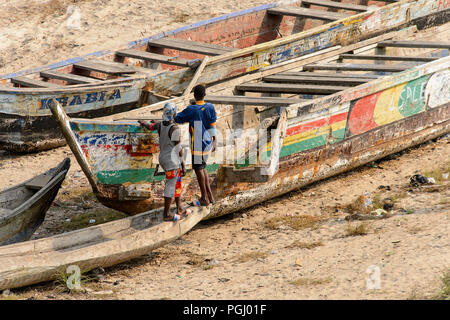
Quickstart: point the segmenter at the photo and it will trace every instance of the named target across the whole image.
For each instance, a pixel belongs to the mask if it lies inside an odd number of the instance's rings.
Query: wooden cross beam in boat
[[[150,62],[155,62],[182,67],[192,67],[197,65],[200,63],[200,59],[189,60],[181,58],[175,57],[171,57],[159,54],[133,49],[125,49],[127,50],[116,51],[116,55],[124,57],[128,57],[142,60]]]
[[[283,93],[306,94],[330,94],[338,92],[346,89],[349,87],[341,86],[312,85],[293,84],[281,83],[250,83],[236,86],[236,89],[241,91],[248,92],[275,93]]]
[[[366,60],[380,60],[385,61],[383,60],[394,61],[409,61],[416,62],[414,61],[430,62],[438,59],[440,58],[434,57],[415,57],[401,56],[379,55],[366,55],[346,54],[342,54],[338,57],[341,59]]]
[[[345,73],[347,74],[333,73],[324,72],[318,73],[314,73],[309,71],[305,72],[291,72],[287,71],[289,72],[284,72],[277,74],[279,75],[294,76],[309,77],[332,78],[345,78],[366,79],[373,80],[378,78],[382,76],[379,75],[371,74],[353,74]]]
[[[389,41],[383,41],[378,43],[377,46],[381,48],[388,47],[414,48],[424,48],[445,49],[450,49],[450,43],[448,42],[434,42],[418,41],[412,40],[414,41],[397,41],[391,40]]]
[[[341,9],[349,10],[359,12],[364,12],[368,10],[368,6],[361,5],[348,3],[337,2],[325,0],[303,0],[301,4],[308,5],[314,5],[326,7],[330,8]]]
[[[127,74],[136,73],[136,69],[127,65],[115,62],[111,62],[97,59],[93,60],[87,60],[80,62],[76,63],[73,65],[75,68],[98,72],[112,75],[123,74]]]
[[[286,16],[290,16],[315,19],[327,21],[333,21],[342,19],[350,16],[347,14],[317,10],[305,8],[273,8],[266,11],[270,14]]]
[[[88,77],[73,74],[58,72],[49,70],[47,71],[43,71],[39,73],[42,78],[53,79],[63,80],[74,84],[82,84],[97,83],[101,81],[101,80],[96,79]]]
[[[307,71],[320,70],[326,70],[347,71],[363,71],[386,72],[400,72],[411,68],[411,66],[393,65],[368,64],[355,64],[338,63],[334,64],[315,64],[307,65],[302,68]]]
[[[27,87],[36,88],[60,88],[64,86],[48,82],[43,81],[38,79],[32,79],[22,76],[18,76],[20,77],[11,78],[11,82],[15,84]]]
[[[262,106],[287,106],[304,101],[305,100],[291,98],[269,97],[260,97],[238,96],[206,96],[204,101],[216,104],[239,105]]]
[[[264,82],[279,83],[308,83],[328,85],[354,86],[374,80],[369,78],[333,77],[318,77],[295,75],[291,75],[278,74],[262,78]]]
[[[156,47],[172,49],[189,52],[207,55],[216,56],[231,52],[237,49],[217,45],[199,42],[189,40],[173,38],[162,38],[160,39],[154,40],[148,43],[148,47]]]

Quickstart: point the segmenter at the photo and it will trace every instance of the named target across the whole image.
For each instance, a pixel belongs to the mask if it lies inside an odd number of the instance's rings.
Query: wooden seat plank
[[[108,74],[114,75],[119,74],[124,74],[135,73],[136,71],[134,68],[123,64],[114,62],[106,61],[97,59],[93,60],[86,60],[72,65],[76,68],[92,71]]]
[[[36,79],[32,79],[22,76],[18,76],[20,77],[11,78],[12,83],[27,87],[36,88],[60,88],[64,86]]]
[[[294,76],[310,77],[337,78],[341,78],[339,77],[346,78],[366,79],[370,79],[372,80],[381,77],[380,75],[370,74],[362,74],[340,73],[332,73],[322,72],[318,73],[314,72],[293,72],[287,71],[289,72],[285,72],[279,73],[279,75]]]
[[[364,12],[368,10],[368,6],[361,5],[348,3],[337,2],[325,0],[303,0],[301,4],[314,5],[332,8],[349,10],[359,12]]]
[[[294,75],[290,75],[276,74],[277,75],[268,76],[263,78],[263,82],[282,83],[307,83],[320,84],[331,85],[354,86],[358,85],[374,80],[367,78],[357,78],[335,77],[306,77]]]
[[[58,72],[49,70],[47,71],[43,71],[39,73],[42,78],[53,79],[63,80],[74,84],[86,84],[100,82],[100,80],[88,77],[73,74]]]
[[[237,90],[249,92],[274,93],[283,93],[306,94],[330,94],[344,90],[348,88],[344,86],[337,86],[315,85],[289,84],[283,83],[250,83],[236,86]]]
[[[408,41],[397,41],[392,40],[388,41],[383,41],[378,43],[377,46],[381,48],[386,47],[392,47],[413,48],[424,48],[445,49],[450,49],[450,43],[448,42],[436,42],[418,41],[414,40]]]
[[[204,101],[216,104],[244,105],[265,106],[289,106],[289,105],[302,102],[304,100],[291,98],[269,97],[259,97],[237,96],[206,96]]]
[[[325,70],[348,71],[363,71],[384,72],[398,72],[406,70],[412,67],[411,66],[397,65],[392,65],[370,64],[355,64],[339,63],[334,64],[317,64],[307,65],[302,68],[307,71],[318,70]]]
[[[52,176],[50,175],[41,175],[36,177],[27,183],[26,182],[25,187],[30,188],[28,189],[38,190],[45,186],[52,178]]]
[[[298,17],[309,18],[327,21],[333,21],[342,19],[350,16],[347,14],[317,10],[305,8],[273,8],[266,11],[270,14],[288,16],[293,16]]]
[[[162,38],[160,39],[154,40],[148,43],[149,46],[165,48],[201,54],[215,56],[231,52],[235,50],[234,48],[231,48],[215,45],[199,42],[181,39],[169,38]]]
[[[419,61],[428,62],[433,61],[438,59],[440,58],[434,57],[416,57],[400,56],[378,55],[366,55],[346,54],[341,54],[340,57],[341,59],[368,60],[378,60],[399,61]]]
[[[181,58],[167,56],[134,49],[125,49],[127,50],[116,51],[116,55],[120,56],[133,58],[151,62],[155,62],[182,67],[189,67],[201,62],[197,59],[193,60],[189,60]]]

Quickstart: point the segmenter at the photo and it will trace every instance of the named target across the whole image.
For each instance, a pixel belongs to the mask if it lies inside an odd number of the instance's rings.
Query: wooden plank
[[[450,43],[448,42],[436,42],[418,41],[414,40],[408,41],[396,41],[390,40],[392,41],[386,41],[380,42],[377,46],[381,48],[386,47],[391,47],[412,48],[424,48],[445,49],[450,49]]]
[[[302,4],[314,5],[332,8],[349,10],[359,12],[364,12],[368,10],[368,6],[354,4],[348,3],[337,2],[325,0],[302,0]]]
[[[199,42],[181,39],[169,38],[160,38],[162,39],[153,40],[147,44],[151,47],[159,47],[195,53],[213,56],[216,56],[231,52],[235,50],[234,48],[231,48],[215,45]]]
[[[346,74],[340,73],[329,73],[325,72],[317,73],[311,72],[307,71],[309,72],[285,72],[279,73],[279,75],[292,76],[310,77],[317,78],[315,77],[326,78],[341,78],[339,77],[345,78],[366,79],[376,79],[382,76],[378,75],[370,74],[356,74],[344,73]]]
[[[63,87],[63,86],[48,82],[36,79],[31,79],[24,76],[18,76],[20,77],[11,78],[12,83],[27,87],[36,88],[59,88]]]
[[[80,84],[97,83],[102,81],[100,80],[88,77],[73,74],[58,72],[49,70],[47,71],[41,71],[40,74],[41,77],[49,79],[55,79],[67,81],[67,82],[76,84]]]
[[[367,78],[356,78],[334,77],[307,77],[287,75],[281,74],[265,77],[263,79],[264,82],[279,83],[309,83],[331,85],[354,86],[374,80]]]
[[[338,92],[349,88],[348,87],[342,86],[311,85],[294,84],[276,83],[250,83],[248,84],[243,84],[236,86],[237,90],[249,92],[274,93],[284,93],[307,94],[329,94]]]
[[[25,187],[30,188],[28,189],[38,190],[45,186],[52,178],[52,176],[50,175],[41,175],[34,178],[34,179],[25,184]]]
[[[116,51],[116,55],[120,56],[133,58],[151,62],[156,62],[164,64],[173,65],[181,67],[189,67],[194,65],[200,62],[198,59],[190,60],[185,59],[176,57],[171,57],[139,50],[131,49],[125,49],[127,50]]]
[[[378,60],[399,61],[417,61],[430,62],[438,59],[439,58],[433,57],[416,57],[400,56],[378,55],[367,55],[345,54],[341,54],[339,59],[344,59],[365,60]]]
[[[302,99],[287,98],[271,97],[259,97],[237,96],[206,96],[204,101],[216,104],[243,105],[262,106],[288,106],[295,103],[299,103],[303,101]]]
[[[209,60],[209,57],[207,56],[206,55],[203,59],[203,60],[199,66],[198,66],[194,76],[189,84],[185,90],[183,94],[184,96],[189,95],[192,89],[193,89],[197,82],[200,76],[207,64]]]
[[[348,17],[351,15],[340,13],[330,12],[326,11],[310,9],[306,8],[274,8],[267,10],[268,14],[287,16],[301,17],[305,18],[309,18],[327,21],[333,21],[343,19]]]
[[[372,64],[355,64],[337,63],[335,64],[315,64],[304,66],[303,69],[308,71],[319,70],[325,70],[348,71],[363,71],[384,72],[398,72],[406,70],[413,66],[388,65]]]
[[[76,68],[108,74],[114,75],[121,74],[126,74],[135,73],[136,71],[134,68],[120,63],[109,62],[101,60],[95,59],[97,60],[86,60],[72,65]]]

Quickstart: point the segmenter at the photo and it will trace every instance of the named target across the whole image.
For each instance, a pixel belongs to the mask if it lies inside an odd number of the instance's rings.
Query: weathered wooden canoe
[[[0,246],[27,240],[32,236],[34,232],[41,224],[44,220],[47,211],[55,198],[66,175],[70,166],[70,159],[67,158],[56,167],[51,169],[44,173],[13,187],[7,189],[0,192]]]
[[[374,64],[365,68],[396,72],[385,76],[373,74],[336,74],[332,81],[363,79],[363,84],[353,87],[333,87],[335,93],[321,98],[303,102],[297,98],[283,103],[284,98],[268,97],[277,108],[267,107],[258,111],[253,108],[227,109],[218,106],[218,130],[231,129],[232,139],[223,140],[216,156],[211,157],[207,169],[213,180],[212,187],[219,202],[212,208],[210,217],[238,210],[305,185],[380,158],[448,132],[449,128],[450,76],[450,57],[439,58],[439,55],[448,55],[448,50],[443,48],[450,47],[450,43],[431,43],[439,49],[428,57],[421,57],[415,66],[400,64]],[[73,119],[68,118],[61,107],[52,106],[52,110],[99,200],[105,205],[130,214],[142,212],[162,205],[163,176],[157,174],[158,141],[156,132],[148,132],[133,121],[108,121]],[[235,138],[243,139],[238,130],[249,129],[258,132],[266,121],[278,117],[264,128],[279,126],[284,112],[288,114],[288,121],[279,155],[279,171],[273,176],[261,177],[261,169],[254,165],[248,165],[249,159],[245,159],[242,164],[217,162],[219,156],[243,148],[234,144]],[[185,197],[190,198],[199,191],[196,182],[189,173],[185,179]],[[257,86],[267,88],[266,82],[236,85],[238,91],[250,91]],[[296,76],[307,77],[317,76],[329,81],[328,75],[320,72],[301,72]],[[295,87],[284,84],[277,92],[290,92],[285,89],[299,89],[301,93],[305,86]],[[233,96],[240,99],[236,104],[252,104],[246,96]],[[307,64],[302,69],[321,69],[320,64]],[[310,85],[307,89],[323,91],[325,86]],[[397,42],[379,42],[378,47],[391,45]],[[271,147],[269,142],[263,151],[270,155]],[[282,103],[287,107],[285,111],[280,112]],[[350,64],[349,68],[362,68]],[[367,77],[380,77],[374,81]],[[187,153],[189,143],[185,142]]]
[[[371,12],[366,4],[378,6],[397,1],[354,1],[339,4],[327,1],[292,1],[283,3],[283,8],[279,8],[280,2],[226,15],[129,43],[127,47],[112,51],[101,51],[42,67],[0,76],[0,80],[6,84],[0,90],[0,148],[22,152],[42,150],[62,145],[65,141],[50,115],[49,106],[58,100],[72,117],[95,118],[141,107],[183,92],[192,80],[198,60],[205,56],[212,56],[198,80],[201,83],[211,84],[270,66],[276,65],[297,57],[339,44],[354,43],[381,33],[413,23],[427,25],[431,21],[448,20],[448,2],[440,0],[402,1]],[[345,18],[350,12],[364,12],[357,16]],[[322,22],[339,20],[321,27]],[[341,12],[325,11],[330,8]]]
[[[180,237],[191,229],[202,219],[209,214],[209,209],[205,207],[198,208],[191,208],[192,214],[178,222],[162,222],[162,210],[155,210],[135,216],[47,238],[0,247],[0,290],[21,287],[58,278],[61,273],[65,273],[68,266],[73,265],[78,266],[83,272],[88,271],[100,266],[107,267],[142,255]]]

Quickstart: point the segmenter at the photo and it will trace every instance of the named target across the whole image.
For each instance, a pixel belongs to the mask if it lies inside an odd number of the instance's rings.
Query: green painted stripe
[[[98,183],[107,184],[139,183],[146,183],[159,182],[165,179],[165,175],[154,176],[155,168],[143,168],[141,169],[129,169],[123,170],[101,171],[97,173],[97,179]],[[219,164],[212,164],[207,166],[207,172],[212,174],[217,172]]]
[[[133,169],[119,170],[105,171],[101,171],[97,173],[97,179],[98,183],[107,184],[120,184],[128,182],[131,183],[146,182],[161,181],[166,177],[162,175],[160,176],[153,176],[155,169],[153,168],[145,168],[141,169]]]

